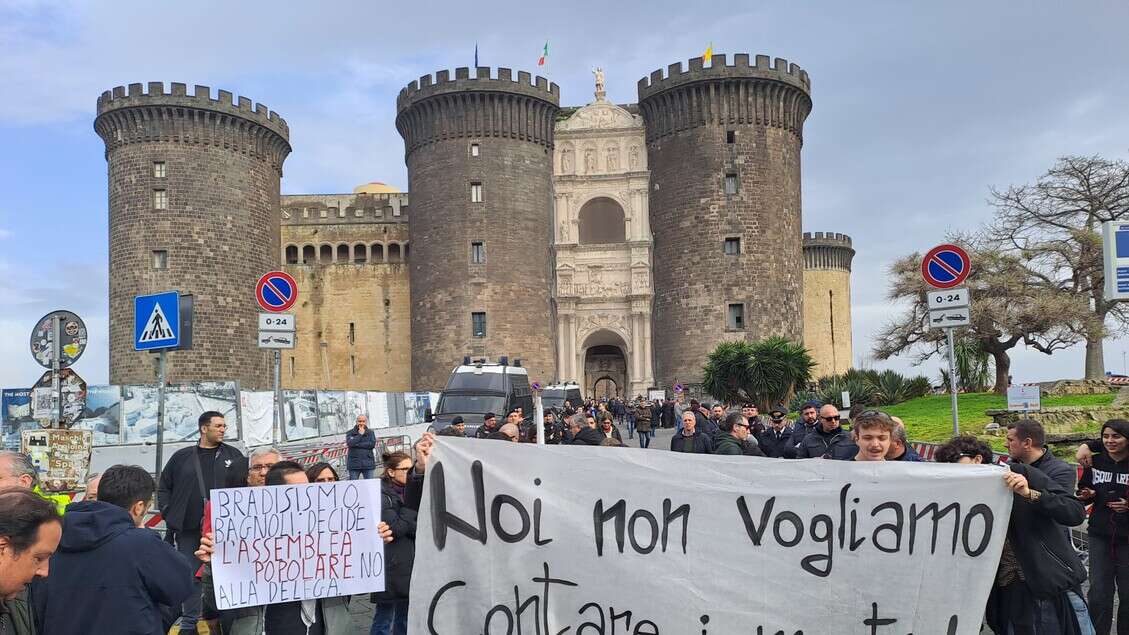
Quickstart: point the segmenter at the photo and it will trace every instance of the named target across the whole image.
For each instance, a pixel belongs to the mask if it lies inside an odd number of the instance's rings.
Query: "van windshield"
[[[483,414],[489,412],[501,414],[505,412],[505,397],[501,396],[487,395],[455,394],[445,394],[440,405],[438,414]]]
[[[567,398],[565,389],[545,389],[542,395],[542,401],[545,408],[558,408],[562,407]]]
[[[501,373],[484,372],[480,374],[469,372],[459,372],[452,375],[449,379],[446,391],[459,390],[490,391],[506,392],[505,376]]]

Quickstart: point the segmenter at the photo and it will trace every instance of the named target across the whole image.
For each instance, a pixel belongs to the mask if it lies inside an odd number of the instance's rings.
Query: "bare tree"
[[[1021,343],[1048,355],[1079,342],[1075,321],[1085,316],[1087,309],[1083,303],[1062,293],[1040,286],[1040,280],[1021,259],[982,245],[982,241],[963,236],[954,241],[967,246],[973,266],[967,283],[972,300],[969,326],[959,330],[957,337],[974,342],[993,359],[995,370],[994,391],[1006,393],[1010,370],[1009,351]],[[910,301],[907,310],[889,321],[877,335],[872,353],[881,360],[916,349],[917,363],[944,352],[945,337],[943,329],[928,329],[926,325],[928,309],[926,295],[929,287],[922,281],[920,271],[921,254],[914,253],[897,260],[890,268],[890,288],[886,297],[893,302]]]
[[[1005,253],[1021,258],[1034,277],[1037,286],[1083,300],[1088,305],[1085,319],[1074,321],[1071,328],[1086,343],[1085,376],[1090,379],[1101,378],[1105,371],[1102,345],[1110,323],[1129,328],[1129,304],[1106,301],[1103,297],[1104,277],[1100,231],[1102,222],[1129,218],[1129,162],[1108,160],[1097,156],[1086,157],[1068,156],[1061,159],[1032,185],[1014,186],[1003,191],[993,190],[990,197],[997,211],[990,235]]]

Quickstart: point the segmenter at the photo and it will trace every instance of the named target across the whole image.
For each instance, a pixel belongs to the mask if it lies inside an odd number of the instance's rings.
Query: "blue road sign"
[[[155,350],[179,347],[181,338],[180,319],[180,295],[174,291],[151,295],[135,297],[134,336],[135,351]]]

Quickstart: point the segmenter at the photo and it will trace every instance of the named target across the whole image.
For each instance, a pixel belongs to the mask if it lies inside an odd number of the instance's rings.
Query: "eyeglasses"
[[[822,420],[830,422],[833,421],[837,421],[841,420],[839,415],[835,415],[833,416],[827,416],[821,417]]]
[[[742,427],[748,429],[751,427],[747,424],[742,423],[741,423],[734,424],[734,427]]]
[[[269,464],[251,465],[249,470],[255,472],[267,472],[275,465],[273,462]]]

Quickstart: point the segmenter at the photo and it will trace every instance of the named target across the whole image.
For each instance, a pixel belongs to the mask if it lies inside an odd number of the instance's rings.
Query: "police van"
[[[562,410],[566,401],[570,403],[572,407],[579,408],[583,402],[579,385],[575,382],[566,382],[545,387],[542,393],[542,405],[545,410],[555,409]]]
[[[464,359],[462,364],[453,370],[441,395],[433,417],[435,429],[439,430],[449,425],[454,416],[462,416],[469,435],[482,424],[484,413],[495,413],[498,418],[498,425],[502,424],[507,413],[514,408],[522,407],[525,422],[531,422],[533,417],[533,402],[527,370],[521,366],[521,360],[516,358],[511,366],[508,357],[502,356],[495,364],[482,359],[472,361],[469,357]]]

